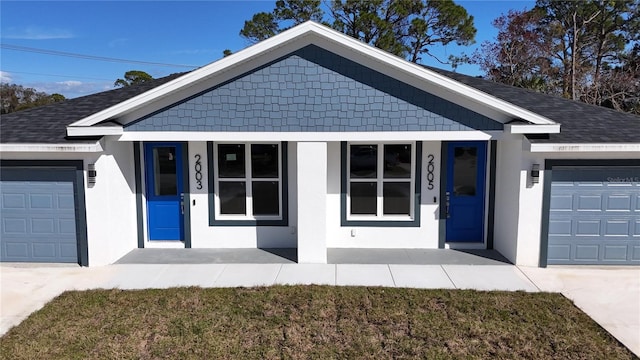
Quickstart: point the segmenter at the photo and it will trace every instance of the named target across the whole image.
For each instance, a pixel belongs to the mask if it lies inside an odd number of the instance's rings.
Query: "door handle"
[[[184,203],[184,193],[181,193],[180,196],[180,210],[182,215],[184,215],[184,208],[185,210]]]
[[[446,218],[450,218],[450,192],[446,192],[445,210],[445,212]]]

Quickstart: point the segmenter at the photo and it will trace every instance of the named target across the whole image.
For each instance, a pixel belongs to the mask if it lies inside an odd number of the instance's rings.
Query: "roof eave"
[[[118,135],[122,135],[124,131],[122,126],[101,126],[95,127],[79,126],[75,126],[71,125],[66,127],[67,136],[71,137],[94,136]]]
[[[626,152],[640,152],[640,143],[530,143],[527,150],[533,153],[570,153],[601,152],[617,153]]]
[[[533,124],[505,124],[504,127],[505,132],[513,134],[555,134],[560,133],[560,124],[535,125]]]
[[[45,152],[66,153],[95,153],[104,151],[101,141],[97,141],[94,143],[17,143],[8,143],[0,144],[0,153],[9,153],[13,152],[26,153],[34,153],[32,152],[41,153]]]

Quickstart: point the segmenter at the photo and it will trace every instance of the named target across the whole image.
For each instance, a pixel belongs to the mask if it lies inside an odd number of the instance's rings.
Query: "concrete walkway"
[[[22,266],[10,264],[0,264],[0,335],[4,333],[64,291],[103,288],[136,289],[187,286],[211,287],[266,286],[277,284],[317,284],[347,286],[373,286],[521,291],[548,291],[561,292],[635,353],[640,355],[640,269],[551,268],[547,269],[517,267],[512,265],[461,265],[453,264],[431,265],[407,264],[311,264],[277,263],[253,264],[230,263],[226,264],[116,264],[102,267],[82,268],[75,266]]]

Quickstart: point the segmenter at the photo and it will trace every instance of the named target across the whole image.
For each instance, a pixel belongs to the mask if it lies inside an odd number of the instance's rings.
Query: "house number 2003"
[[[203,188],[202,183],[202,172],[201,155],[199,154],[194,155],[195,159],[196,159],[194,167],[195,173],[196,188],[199,190]]]
[[[430,154],[426,157],[428,158],[427,169],[427,178],[428,184],[427,188],[431,191],[434,187],[434,172],[435,168],[434,161],[434,155]]]

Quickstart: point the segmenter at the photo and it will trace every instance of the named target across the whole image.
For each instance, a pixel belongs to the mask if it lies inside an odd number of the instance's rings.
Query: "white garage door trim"
[[[545,165],[544,187],[541,234],[540,260],[538,264],[542,267],[546,267],[550,262],[555,264],[564,261],[553,260],[549,260],[549,251],[550,240],[551,200],[553,189],[552,187],[554,178],[553,173],[554,167],[557,171],[568,168],[585,169],[607,168],[614,169],[640,167],[640,159],[609,159],[607,160],[546,160]],[[602,253],[600,253],[597,261],[593,261],[585,260],[584,262],[576,261],[566,261],[567,264],[576,265],[580,264],[591,265],[640,265],[640,261],[637,263],[630,259],[616,261],[604,259]],[[640,246],[638,249],[630,248],[632,258],[634,257],[633,252],[640,252]],[[640,200],[636,198],[631,200],[635,203]],[[628,237],[624,242],[629,244]]]
[[[2,170],[11,168],[38,169],[51,169],[70,170],[75,172],[75,177],[73,180],[73,188],[75,204],[74,203],[75,213],[75,228],[78,254],[77,255],[78,263],[82,266],[88,266],[88,251],[85,200],[84,177],[83,160],[0,160],[0,180],[2,176]]]

